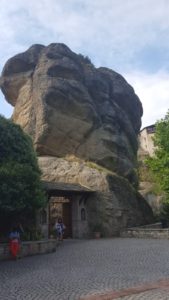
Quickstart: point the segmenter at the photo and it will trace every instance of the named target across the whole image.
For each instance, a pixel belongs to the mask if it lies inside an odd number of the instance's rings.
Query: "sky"
[[[144,114],[142,120],[142,127],[150,125],[164,117],[169,108],[169,0],[65,0],[14,0],[8,1],[4,0],[0,0],[0,73],[6,61],[13,56],[28,49],[31,45],[36,43],[46,45],[56,42],[61,43],[65,43],[72,51],[88,56],[96,67],[104,66],[110,68],[119,73],[131,84],[142,102]],[[6,101],[0,91],[0,114],[10,118],[13,109]]]

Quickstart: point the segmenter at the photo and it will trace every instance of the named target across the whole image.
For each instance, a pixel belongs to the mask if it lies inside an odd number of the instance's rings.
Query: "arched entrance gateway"
[[[73,184],[56,182],[52,182],[42,181],[43,186],[48,196],[48,205],[46,209],[47,216],[47,220],[46,224],[41,224],[41,229],[46,237],[51,235],[53,231],[55,222],[61,216],[66,227],[65,234],[65,238],[82,238],[88,236],[88,232],[87,203],[89,199],[90,195],[95,192],[91,190],[78,184]],[[39,218],[40,220],[43,218]]]

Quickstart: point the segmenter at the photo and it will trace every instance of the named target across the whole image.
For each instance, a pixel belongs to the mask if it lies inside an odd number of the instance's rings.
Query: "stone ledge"
[[[156,223],[144,225],[137,227],[133,227],[131,228],[131,227],[127,229],[133,229],[139,228],[137,229],[144,229],[142,228],[147,229],[163,229],[162,226],[161,222],[156,222]]]
[[[32,255],[49,253],[57,251],[56,250],[57,245],[58,247],[59,242],[53,239],[49,240],[31,241],[22,242],[21,245],[20,257],[30,256]],[[9,247],[8,243],[1,243],[0,246],[0,260],[6,260],[11,258],[11,255],[9,251]]]
[[[169,229],[159,229],[137,228],[128,228],[120,233],[121,238],[122,237],[131,238],[144,238],[161,239],[169,239]]]

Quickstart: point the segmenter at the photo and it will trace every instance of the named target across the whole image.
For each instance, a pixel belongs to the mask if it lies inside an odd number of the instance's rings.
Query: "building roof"
[[[92,193],[96,191],[92,190],[91,190],[79,184],[75,184],[60,182],[56,182],[42,181],[42,185],[45,191],[50,195],[55,196],[59,194],[77,193]]]
[[[141,129],[140,132],[140,133],[144,130],[146,129],[148,132],[150,129],[150,132],[152,128],[154,133],[155,131],[155,124],[153,124],[148,126],[147,126]]]

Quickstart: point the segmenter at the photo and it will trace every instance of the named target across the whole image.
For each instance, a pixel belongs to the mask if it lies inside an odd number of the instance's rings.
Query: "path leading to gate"
[[[24,258],[15,262],[13,261],[0,262],[0,299],[5,300],[65,300],[88,299],[110,300],[114,299],[133,300],[153,299],[151,300],[169,299],[169,240],[155,240],[115,238],[116,239],[84,240],[76,240],[64,241],[62,245],[58,247],[56,253],[49,254]]]

